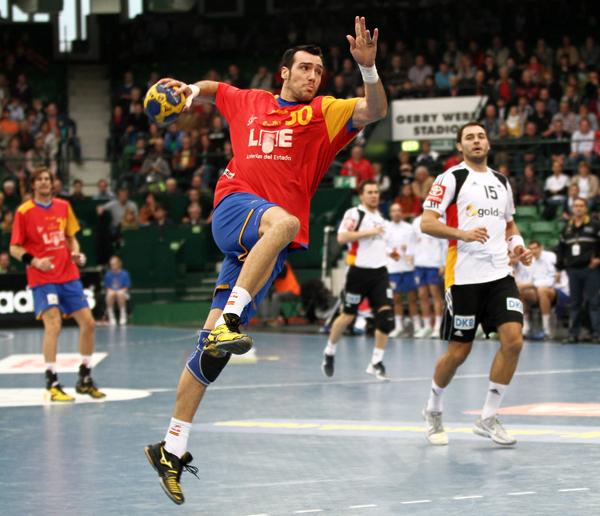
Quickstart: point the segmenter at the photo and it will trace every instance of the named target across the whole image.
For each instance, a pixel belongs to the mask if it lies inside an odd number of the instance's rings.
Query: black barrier
[[[32,292],[27,286],[26,275],[22,273],[0,274],[0,327],[13,326],[26,326],[38,324],[35,317]],[[104,307],[101,284],[102,278],[100,270],[86,270],[81,272],[81,280],[93,314],[95,318],[99,318],[102,314]]]

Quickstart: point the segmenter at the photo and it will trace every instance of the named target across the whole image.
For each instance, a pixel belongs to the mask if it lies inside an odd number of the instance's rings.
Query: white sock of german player
[[[542,317],[542,321],[543,329],[544,333],[548,335],[551,333],[550,322],[550,314],[543,314]]]
[[[371,360],[371,364],[374,365],[380,362],[382,362],[385,350],[381,348],[374,348],[373,351]]]
[[[442,316],[435,315],[434,331],[439,332],[442,322]]]
[[[497,412],[502,400],[508,386],[509,385],[505,385],[496,383],[490,381],[486,398],[484,406],[481,415],[482,419],[486,419],[490,417],[495,416]]]
[[[165,443],[164,447],[168,452],[173,454],[180,458],[182,457],[186,450],[190,431],[192,427],[192,423],[182,421],[175,418],[171,418],[169,426],[164,439]]]
[[[424,327],[428,330],[433,330],[431,318],[429,317],[425,318],[424,317],[423,323],[424,321]]]
[[[444,388],[440,387],[432,379],[430,394],[427,404],[426,411],[431,412],[443,412],[442,395],[444,391]]]
[[[328,340],[327,344],[324,350],[324,354],[330,356],[334,356],[337,348],[336,344],[334,343],[330,340]]]
[[[394,317],[395,323],[395,330],[402,330],[403,328],[403,319],[402,315],[395,315],[395,319]]]
[[[413,327],[414,331],[416,331],[422,329],[422,326],[420,317],[417,315],[413,316],[412,317]]]
[[[226,304],[223,310],[223,313],[216,322],[215,327],[225,323],[223,315],[225,313],[234,314],[240,316],[247,305],[251,302],[252,298],[248,291],[243,288],[238,286],[234,286]]]

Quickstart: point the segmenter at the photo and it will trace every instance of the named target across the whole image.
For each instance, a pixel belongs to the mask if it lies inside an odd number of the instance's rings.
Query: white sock
[[[544,333],[545,333],[549,335],[551,333],[550,328],[550,314],[543,314],[542,317],[542,321]]]
[[[335,344],[330,341],[328,341],[326,346],[324,350],[324,354],[331,356],[334,356],[336,352],[336,348],[337,348],[336,344]]]
[[[402,315],[395,315],[395,329],[398,330],[402,330],[403,328],[403,320]]]
[[[440,330],[442,322],[442,316],[440,316],[436,315],[435,318],[434,331],[437,332]]]
[[[240,316],[244,309],[252,300],[251,295],[243,288],[238,286],[234,286],[226,304],[223,310],[223,313],[231,313]],[[219,326],[225,322],[222,314],[217,321],[215,327]]]
[[[426,329],[430,330],[434,329],[432,327],[431,318],[427,317],[429,318],[424,319],[424,325]]]
[[[420,317],[417,314],[416,316],[412,316],[413,328],[416,331],[422,329],[422,326]]]
[[[426,410],[429,412],[443,412],[442,395],[445,389],[439,386],[432,379],[430,394],[427,405]]]
[[[375,348],[374,347],[371,360],[371,364],[376,364],[382,361],[384,355],[385,349]]]
[[[508,386],[506,385],[495,383],[490,381],[486,398],[484,406],[481,415],[482,419],[486,419],[490,417],[495,416]]]
[[[109,320],[115,320],[115,315],[114,310],[110,309],[108,309],[108,316]]]
[[[81,363],[88,368],[91,367],[92,357],[91,355],[81,355]]]
[[[45,365],[45,370],[48,370],[52,372],[52,373],[56,373],[56,362],[46,362]]]
[[[164,447],[168,452],[173,454],[180,458],[182,457],[186,450],[190,431],[192,427],[192,423],[185,422],[174,418],[171,418],[169,427],[165,436],[165,443]]]

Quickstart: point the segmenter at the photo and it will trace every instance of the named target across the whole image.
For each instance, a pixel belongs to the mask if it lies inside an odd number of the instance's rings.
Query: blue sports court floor
[[[476,343],[471,356],[445,394],[445,422],[451,441],[449,447],[431,447],[425,440],[420,413],[429,389],[432,366],[445,344],[432,340],[394,340],[384,359],[393,381],[381,384],[364,373],[371,350],[371,341],[361,337],[345,338],[338,352],[335,377],[327,380],[319,371],[324,336],[285,334],[255,334],[257,355],[229,366],[209,392],[193,427],[189,447],[200,470],[200,481],[185,472],[182,481],[187,502],[179,508],[166,498],[143,454],[144,445],[162,439],[170,415],[177,378],[195,339],[192,330],[131,327],[124,329],[98,328],[95,379],[108,393],[106,401],[57,406],[43,405],[42,374],[26,372],[39,367],[41,330],[0,331],[0,513],[4,515],[145,515],[169,513],[220,516],[317,514],[330,515],[575,515],[600,514],[600,401],[597,388],[600,375],[600,346],[566,346],[550,343],[526,344],[519,370],[505,399],[503,421],[520,441],[515,448],[501,448],[471,433],[470,426],[484,399],[489,365],[497,344],[487,341]],[[77,352],[76,330],[65,329],[59,349],[63,353]],[[76,377],[73,372],[60,374],[63,385],[72,388]],[[61,362],[75,370],[78,358],[65,354]]]

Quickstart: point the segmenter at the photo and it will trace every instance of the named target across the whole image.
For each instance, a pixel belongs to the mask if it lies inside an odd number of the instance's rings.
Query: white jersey
[[[376,236],[368,237],[364,237],[347,244],[348,248],[347,263],[357,267],[374,269],[386,266],[387,262],[386,244],[385,233]],[[373,212],[367,210],[364,206],[360,206],[348,209],[345,213],[338,229],[338,234],[351,231],[372,229],[378,227],[386,227],[386,221],[379,211]]]
[[[415,235],[414,263],[416,267],[430,267],[439,268],[445,265],[446,258],[448,247],[448,243],[447,239],[440,239],[424,233],[420,230],[421,217],[420,215],[414,219],[412,224]]]
[[[534,258],[530,267],[532,278],[532,282],[535,287],[553,287],[556,282],[556,264],[557,258],[554,252],[543,250],[541,253],[539,258]]]
[[[412,225],[403,221],[397,222],[389,221],[386,227],[387,255],[387,269],[390,274],[396,273],[409,272],[414,270],[414,249],[415,237]],[[400,254],[400,260],[395,260],[389,255],[394,251]]]
[[[437,177],[422,207],[446,216],[446,225],[464,230],[470,230],[480,227],[486,227],[489,237],[485,243],[450,240],[446,263],[445,286],[484,283],[500,279],[512,273],[512,269],[509,264],[508,249],[505,233],[507,223],[513,220],[514,208],[513,196],[510,184],[506,178],[489,168],[484,172],[477,172],[462,162]]]

